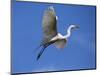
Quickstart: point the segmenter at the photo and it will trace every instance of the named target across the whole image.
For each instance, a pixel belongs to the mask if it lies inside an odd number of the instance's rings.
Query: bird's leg
[[[50,45],[56,42],[56,40],[54,41],[48,42],[42,45],[43,47],[41,51],[39,53],[37,57],[37,60],[40,58],[43,53],[45,49],[46,48]]]
[[[45,49],[48,45],[43,45],[43,47],[41,51],[39,53],[37,57],[37,59],[38,61],[40,57],[43,53]]]

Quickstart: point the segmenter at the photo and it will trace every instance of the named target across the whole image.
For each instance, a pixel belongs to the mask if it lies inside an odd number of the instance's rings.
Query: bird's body
[[[62,39],[66,39],[64,36],[59,33],[49,41],[55,41],[53,40],[60,39],[58,40]]]
[[[54,45],[58,48],[64,48],[65,44],[66,46],[66,42],[67,42],[69,37],[70,37],[72,30],[78,28],[76,25],[70,25],[67,31],[67,34],[63,36],[63,35],[57,32],[57,25],[56,27],[57,23],[58,17],[57,17],[55,12],[53,6],[49,6],[51,7],[48,7],[47,11],[46,9],[43,16],[42,26],[44,35],[42,42],[41,40],[40,48],[42,46],[43,47],[41,51],[39,53],[37,57],[37,61],[38,60],[44,51],[46,47],[47,48],[49,45],[54,44],[56,44]]]

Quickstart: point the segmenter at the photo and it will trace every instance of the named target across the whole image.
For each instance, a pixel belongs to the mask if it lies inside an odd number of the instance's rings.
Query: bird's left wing
[[[45,39],[50,39],[57,35],[57,29],[56,25],[57,23],[57,19],[53,6],[50,6],[50,8],[49,6],[47,10],[45,10],[43,17],[42,25],[44,36]]]
[[[54,42],[49,42],[53,37],[57,35],[57,27],[56,26],[57,22],[57,18],[55,14],[55,12],[53,6],[50,6],[50,8],[49,6],[47,10],[45,10],[43,17],[42,25],[43,31],[44,36],[43,34],[43,40],[41,42],[40,46],[42,46],[43,47],[41,51],[39,53],[37,57],[37,60],[40,58],[44,51],[46,47],[47,47]]]

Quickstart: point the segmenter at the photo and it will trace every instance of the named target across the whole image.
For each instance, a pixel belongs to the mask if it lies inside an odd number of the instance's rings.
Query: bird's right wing
[[[64,48],[67,42],[66,39],[63,39],[59,40],[54,43],[57,49],[58,48]]]
[[[56,28],[57,21],[55,13],[53,6],[52,6],[48,7],[48,8],[44,13],[43,18],[42,25],[44,36],[45,39],[50,39],[57,35],[57,26]]]

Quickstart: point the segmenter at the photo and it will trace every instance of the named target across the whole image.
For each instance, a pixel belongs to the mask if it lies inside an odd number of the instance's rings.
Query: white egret
[[[45,10],[43,17],[42,26],[44,35],[42,36],[44,36],[42,41],[39,47],[43,46],[42,47],[42,48],[37,57],[37,61],[38,60],[44,51],[46,47],[47,48],[49,45],[53,44],[58,48],[64,48],[64,47],[67,42],[69,37],[70,37],[72,30],[76,29],[79,27],[76,25],[70,25],[67,31],[67,34],[63,36],[63,35],[57,32],[57,27],[56,26],[58,17],[56,16],[55,11],[53,7],[54,6],[50,6],[50,8],[49,6],[47,10]]]

